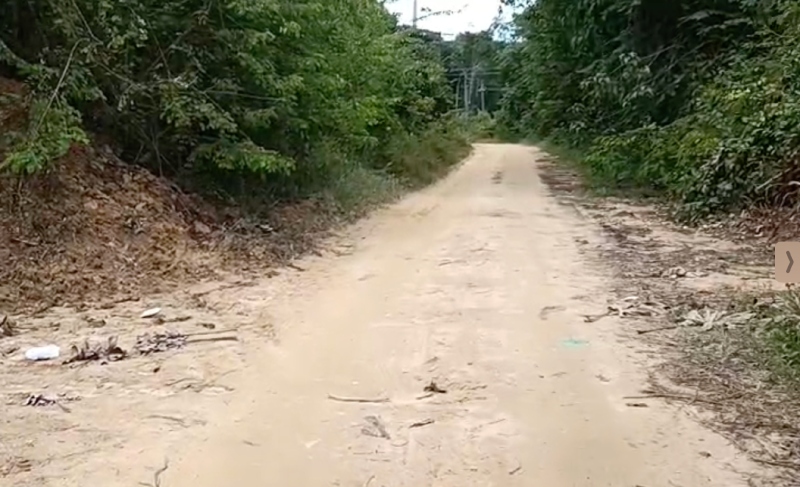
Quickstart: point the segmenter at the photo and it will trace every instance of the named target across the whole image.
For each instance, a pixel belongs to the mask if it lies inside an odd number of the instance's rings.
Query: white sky
[[[441,32],[447,37],[466,31],[474,32],[486,30],[490,26],[497,15],[501,0],[418,0],[419,17],[427,14],[422,12],[423,8],[429,8],[433,11],[450,10],[457,11],[454,14],[428,17],[418,22],[418,28]],[[386,5],[391,12],[400,14],[401,23],[410,24],[413,16],[413,6],[414,0],[389,0]]]

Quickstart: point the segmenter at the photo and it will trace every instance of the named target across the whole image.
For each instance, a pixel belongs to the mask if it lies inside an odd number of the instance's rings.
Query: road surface
[[[269,279],[238,296],[266,309],[278,328],[275,344],[251,344],[247,369],[237,377],[236,395],[223,407],[210,412],[211,423],[198,437],[183,444],[159,479],[162,487],[314,487],[321,486],[424,487],[516,486],[533,487],[688,487],[745,485],[735,470],[743,465],[733,448],[677,411],[651,400],[646,407],[630,407],[624,396],[637,394],[644,385],[646,363],[635,353],[637,344],[619,337],[623,323],[611,318],[588,324],[580,316],[604,309],[611,289],[609,264],[579,250],[576,240],[599,241],[599,234],[571,208],[558,203],[538,177],[537,149],[514,145],[478,145],[472,157],[440,183],[374,214],[351,231],[358,242],[347,256],[313,258],[281,290]]]

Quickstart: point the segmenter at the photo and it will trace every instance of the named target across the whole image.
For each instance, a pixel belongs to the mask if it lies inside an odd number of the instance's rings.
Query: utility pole
[[[464,75],[464,102],[465,114],[469,115],[470,107],[470,95],[471,93],[469,79],[465,70]]]
[[[479,90],[480,94],[481,104],[481,111],[485,113],[485,93],[486,89],[484,79],[482,76]]]
[[[459,101],[460,95],[459,95],[461,88],[461,76],[459,76],[456,81],[455,97],[455,108],[458,113],[459,108],[460,100]]]
[[[460,108],[460,97],[458,93],[460,90],[460,83],[458,83],[456,88],[455,99],[455,108],[456,112],[459,112]]]
[[[468,109],[471,108],[471,103],[473,95],[474,95],[475,87],[476,65],[475,67],[474,63],[470,70],[469,88],[469,92],[468,96],[469,98],[469,102]],[[472,112],[468,110],[468,114]]]
[[[414,0],[413,3],[413,10],[412,25],[416,30],[418,19],[418,0]]]

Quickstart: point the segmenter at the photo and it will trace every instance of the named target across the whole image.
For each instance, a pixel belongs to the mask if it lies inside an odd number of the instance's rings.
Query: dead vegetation
[[[331,205],[315,200],[278,204],[254,217],[233,202],[213,200],[184,192],[174,182],[122,161],[102,137],[97,137],[89,146],[72,147],[66,155],[32,175],[17,175],[3,170],[0,178],[0,312],[42,311],[54,306],[101,302],[107,305],[173,289],[179,283],[185,284],[215,277],[227,272],[263,271],[265,267],[283,264],[303,253],[313,250],[317,242],[338,221]],[[28,86],[0,76],[0,161],[12,137],[24,130],[29,122]]]
[[[659,398],[693,409],[706,426],[722,434],[756,462],[774,468],[775,476],[750,479],[750,485],[799,485],[800,479],[800,295],[794,289],[781,290],[772,278],[773,241],[800,235],[798,212],[753,210],[693,229],[669,223],[667,209],[647,207],[614,198],[594,198],[581,191],[578,177],[563,166],[549,165],[543,169],[543,180],[561,200],[600,224],[605,241],[592,248],[615,266],[618,300],[604,312],[586,318],[587,323],[613,314],[622,318],[645,343],[657,361],[649,389],[627,399]],[[586,249],[590,242],[580,242]]]
[[[48,172],[23,178],[0,174],[0,279],[0,310],[11,312],[31,309],[40,311],[56,305],[76,305],[86,301],[114,302],[174,289],[175,285],[218,276],[220,272],[256,270],[282,263],[312,249],[337,219],[313,200],[276,208],[263,220],[244,219],[235,208],[214,208],[197,197],[185,194],[173,184],[142,169],[122,163],[110,149],[89,147],[73,150]]]
[[[92,361],[115,362],[127,358],[127,351],[123,350],[117,343],[117,337],[109,337],[106,341],[93,341],[86,339],[79,345],[72,344],[71,349],[71,356],[63,363],[67,364],[71,363]]]

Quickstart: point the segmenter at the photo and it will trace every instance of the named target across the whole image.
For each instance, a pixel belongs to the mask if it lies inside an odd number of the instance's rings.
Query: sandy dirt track
[[[656,407],[631,409],[621,397],[636,393],[642,382],[641,369],[615,336],[614,320],[587,325],[579,316],[604,296],[604,267],[578,254],[573,237],[593,238],[593,229],[548,196],[536,172],[536,150],[519,146],[482,144],[464,166],[438,185],[377,214],[360,228],[365,238],[352,255],[332,262],[314,262],[291,295],[277,296],[268,303],[277,325],[281,344],[264,350],[243,375],[247,394],[205,441],[186,447],[164,475],[164,486],[278,485],[293,486],[516,486],[734,486],[739,480],[724,463],[735,460],[733,450],[676,414]],[[387,403],[344,403],[327,398],[329,394],[353,398],[389,398]],[[374,437],[369,415],[384,425],[388,438]],[[420,399],[431,380],[448,392]]]
[[[581,317],[605,306],[610,287],[608,266],[595,256],[580,251],[576,239],[592,242],[601,238],[594,225],[549,195],[537,172],[538,150],[521,145],[477,145],[472,157],[440,183],[376,213],[347,232],[353,245],[345,255],[309,257],[298,263],[303,270],[208,295],[209,307],[227,315],[215,318],[222,327],[244,321],[240,345],[215,344],[194,365],[186,353],[179,359],[186,369],[210,367],[215,377],[225,376],[225,386],[217,395],[189,392],[148,398],[151,404],[200,419],[169,434],[157,434],[170,426],[137,424],[136,414],[155,406],[93,407],[84,419],[106,414],[107,431],[128,429],[132,434],[116,439],[113,449],[93,450],[71,464],[51,462],[45,477],[19,477],[19,485],[100,485],[111,487],[156,483],[153,474],[168,456],[168,468],[157,475],[160,487],[285,486],[459,487],[480,486],[571,487],[690,487],[747,485],[740,474],[753,468],[728,443],[694,423],[681,411],[652,400],[640,408],[624,397],[638,394],[645,384],[647,363],[624,333],[624,324],[614,317],[587,324]],[[274,341],[258,332],[260,322],[275,325]],[[67,480],[56,480],[58,470],[67,469]]]

